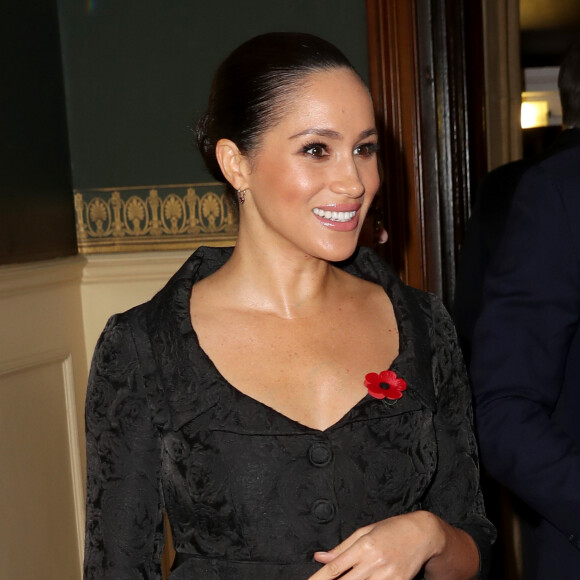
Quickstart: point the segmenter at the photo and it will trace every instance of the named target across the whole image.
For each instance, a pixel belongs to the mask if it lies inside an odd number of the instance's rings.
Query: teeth
[[[334,211],[323,210],[318,208],[314,208],[313,211],[314,214],[329,220],[339,222],[346,222],[352,220],[356,214],[356,211],[343,212],[343,211],[338,212]]]

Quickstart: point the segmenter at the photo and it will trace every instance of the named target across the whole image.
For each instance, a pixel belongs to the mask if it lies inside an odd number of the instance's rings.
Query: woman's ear
[[[247,188],[246,179],[250,171],[250,167],[248,159],[240,151],[235,143],[228,139],[220,139],[216,145],[216,157],[223,174],[231,185],[237,190]]]

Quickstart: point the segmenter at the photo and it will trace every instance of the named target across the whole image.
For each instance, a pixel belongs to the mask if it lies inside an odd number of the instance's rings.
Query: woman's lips
[[[351,205],[342,204],[342,205],[327,206],[315,207],[312,211],[316,218],[325,226],[337,231],[351,231],[358,226],[358,209],[360,209],[360,205],[355,207]]]
[[[327,210],[320,208],[314,208],[313,213],[319,217],[335,222],[345,222],[349,221],[354,218],[356,214],[356,210],[350,211],[345,211]]]

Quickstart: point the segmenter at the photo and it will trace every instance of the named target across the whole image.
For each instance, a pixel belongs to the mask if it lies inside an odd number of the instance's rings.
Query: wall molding
[[[83,473],[80,454],[80,443],[76,410],[75,384],[72,360],[72,355],[68,354],[62,361],[63,385],[64,386],[68,436],[69,440],[70,462],[73,492],[73,499],[75,506],[75,518],[79,557],[81,568],[80,572],[82,576],[82,565],[84,558],[84,546],[86,505],[85,498]]]
[[[6,297],[11,295],[27,293],[53,286],[65,285],[74,282],[80,282],[87,259],[80,256],[69,257],[23,264],[0,266],[0,297]]]
[[[44,366],[56,362],[61,362],[70,357],[70,353],[64,353],[59,350],[49,350],[31,354],[21,357],[10,359],[0,360],[0,378],[16,373]]]
[[[237,218],[235,210],[225,192],[225,185],[217,183],[185,184],[75,190],[74,199],[78,249],[81,254],[186,249],[204,244],[219,245],[230,245],[235,242],[237,231]]]
[[[86,265],[83,271],[82,284],[87,285],[100,284],[104,282],[116,283],[163,280],[168,280],[187,259],[194,250],[191,249],[176,251],[96,254],[86,256]]]

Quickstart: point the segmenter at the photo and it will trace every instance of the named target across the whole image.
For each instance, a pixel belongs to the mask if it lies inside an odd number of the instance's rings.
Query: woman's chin
[[[324,247],[321,251],[320,259],[321,258],[329,262],[341,262],[350,258],[356,250],[357,245],[355,240],[349,243],[334,244]]]

